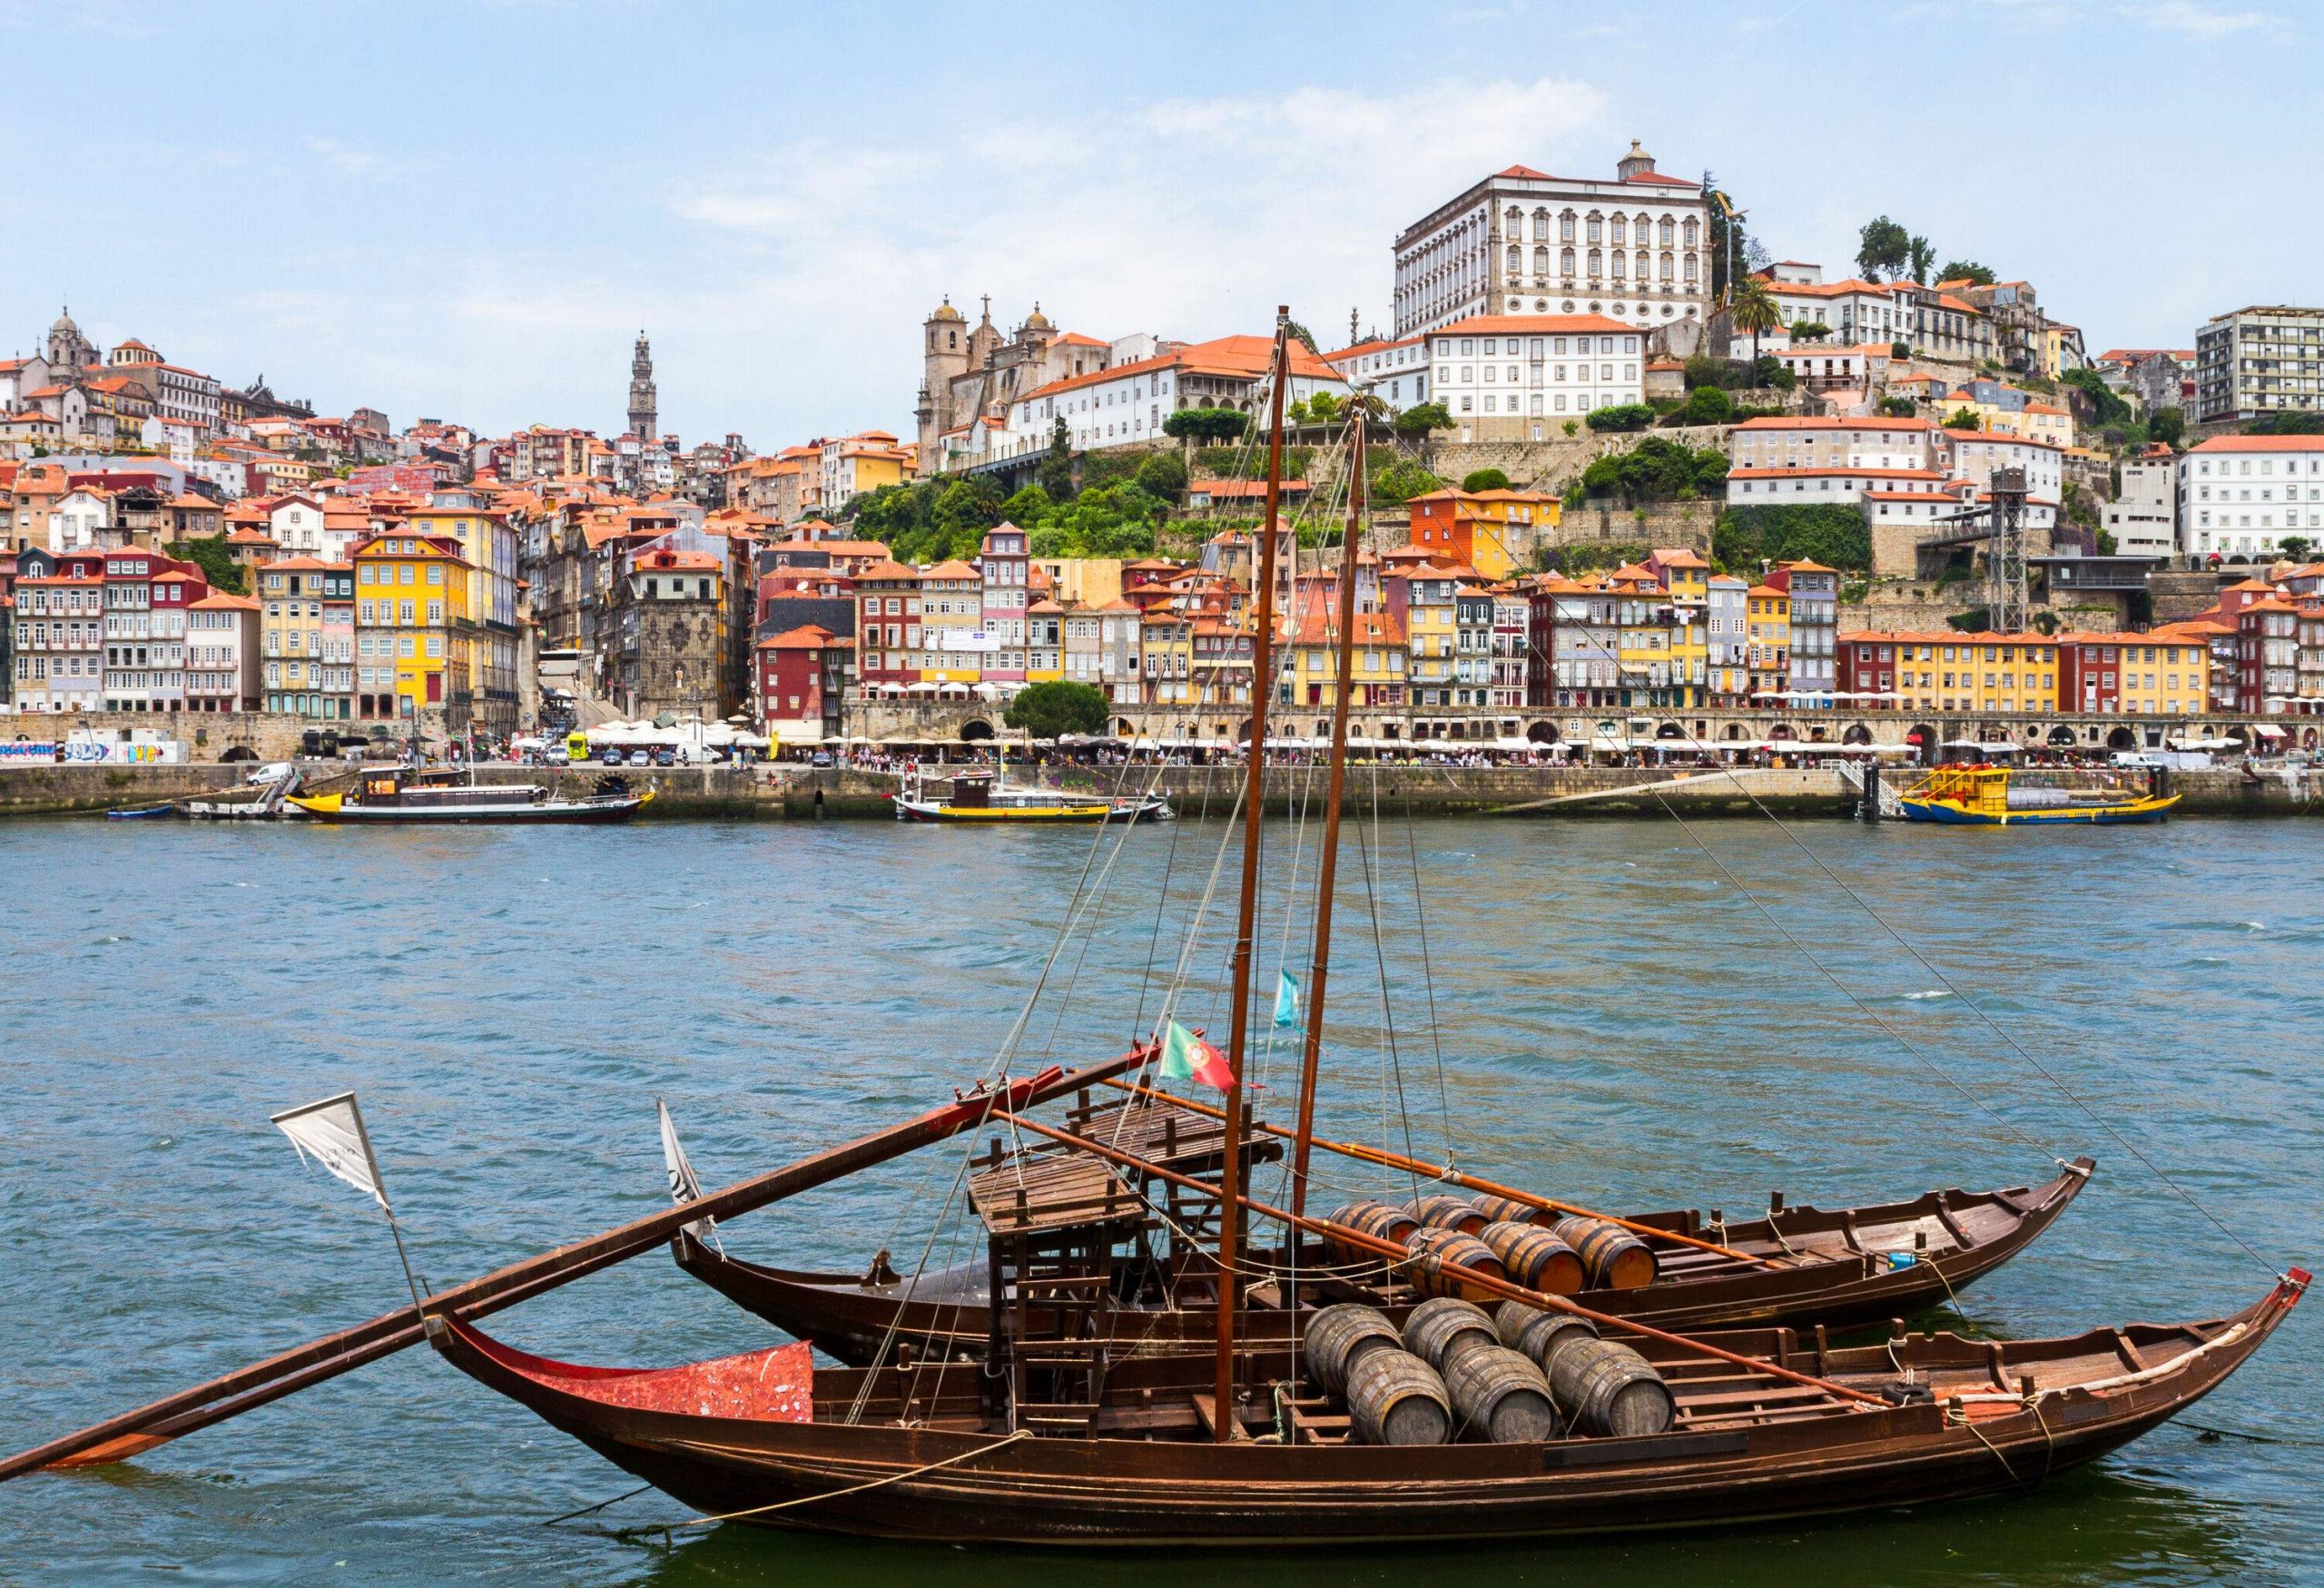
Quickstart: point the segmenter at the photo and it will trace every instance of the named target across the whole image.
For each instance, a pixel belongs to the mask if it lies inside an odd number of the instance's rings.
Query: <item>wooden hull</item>
[[[1690,1272],[1674,1262],[1666,1277],[1640,1289],[1587,1291],[1573,1299],[1593,1308],[1673,1330],[1820,1323],[1835,1327],[1912,1315],[1945,1300],[2023,1250],[2063,1212],[2084,1185],[2092,1161],[2086,1159],[2049,1183],[1981,1195],[1933,1191],[1915,1200],[1824,1214],[1804,1206],[1784,1215],[1785,1238],[1804,1249],[1837,1225],[1872,1253],[1912,1244],[1912,1230],[1935,1230],[1941,1243],[1968,1236],[1967,1243],[1903,1267],[1892,1267],[1845,1245],[1822,1262],[1777,1269],[1729,1264]],[[984,1356],[991,1324],[982,1263],[923,1277],[919,1284],[864,1285],[854,1276],[784,1269],[747,1263],[682,1237],[673,1247],[679,1267],[751,1312],[852,1366],[870,1363],[891,1331],[918,1356]],[[1108,1314],[1115,1339],[1128,1343],[1209,1342],[1216,1334],[1216,1307],[1198,1304],[1173,1307],[1119,1306]],[[1246,1327],[1262,1339],[1287,1342],[1298,1319],[1285,1310],[1261,1306],[1248,1312]],[[1662,1213],[1642,1221],[1679,1228],[1693,1216]],[[1739,1241],[1763,1228],[1757,1220],[1729,1232]],[[1386,1300],[1393,1318],[1413,1302]],[[1318,1287],[1323,1300],[1354,1294]]]
[[[1943,801],[1904,798],[1898,803],[1906,820],[1945,824],[2014,826],[2060,824],[2102,825],[2160,822],[2182,796],[2172,794],[2099,806],[2061,807],[1989,814],[1972,811],[1959,804]]]
[[[899,1425],[892,1394],[852,1426],[843,1418],[863,1375],[844,1370],[815,1375],[813,1423],[607,1404],[597,1370],[527,1358],[458,1323],[436,1341],[450,1362],[706,1515],[758,1524],[957,1544],[1308,1546],[1549,1537],[1747,1524],[1969,1497],[2029,1487],[2131,1441],[2199,1400],[2251,1356],[2296,1301],[2306,1277],[2297,1274],[2233,1319],[2162,1328],[2145,1326],[2002,1346],[1945,1336],[1914,1336],[1821,1356],[1817,1366],[1838,1382],[1866,1387],[1896,1383],[1899,1362],[1936,1390],[1936,1402],[1874,1407],[1834,1400],[1817,1406],[1714,1406],[1735,1396],[1679,1389],[1680,1428],[1659,1436],[1410,1447],[1101,1436],[1011,1438],[1003,1425]],[[1187,1392],[1167,1375],[1205,1362],[1128,1363],[1112,1399],[1147,1406]],[[1765,1331],[1721,1342],[1763,1354],[1795,1350],[1796,1342]],[[1250,1358],[1259,1405],[1288,1361]],[[2029,1406],[1994,1387],[2023,1375],[2043,1393]],[[1992,1396],[1957,1416],[1943,1403],[1955,1395]]]

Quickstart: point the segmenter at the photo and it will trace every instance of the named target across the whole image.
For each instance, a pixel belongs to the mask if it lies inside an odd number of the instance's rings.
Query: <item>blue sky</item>
[[[20,87],[0,109],[10,173],[0,188],[0,347],[31,351],[63,301],[101,345],[133,335],[237,385],[256,375],[335,414],[362,403],[500,430],[537,421],[620,430],[631,337],[653,335],[664,424],[691,441],[737,429],[758,449],[877,425],[909,435],[921,317],[944,294],[1012,326],[1035,302],[1068,330],[1197,338],[1264,329],[1282,300],[1324,337],[1387,321],[1393,233],[1482,174],[1509,163],[1595,175],[1639,137],[1671,173],[1717,172],[1776,254],[1846,267],[1862,222],[1884,211],[1956,255],[2036,282],[2045,305],[2104,345],[2190,345],[2201,319],[2251,301],[2324,301],[2324,208],[2295,200],[2316,163],[2317,15],[2265,0],[1969,0],[1870,5],[1821,0],[1327,6],[724,6],[614,0],[265,7],[0,0],[0,44]]]

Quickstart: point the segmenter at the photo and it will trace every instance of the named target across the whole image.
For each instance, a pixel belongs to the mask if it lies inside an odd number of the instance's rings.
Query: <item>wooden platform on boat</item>
[[[1078,1106],[1069,1111],[1070,1127],[1075,1132],[1172,1171],[1186,1174],[1217,1169],[1223,1156],[1225,1121],[1169,1103],[1133,1099]],[[1254,1117],[1246,1106],[1240,1155],[1246,1163],[1279,1160],[1283,1151],[1281,1140],[1253,1129]]]
[[[1009,1156],[972,1175],[967,1185],[970,1205],[990,1237],[1037,1235],[1090,1226],[1114,1224],[1135,1226],[1147,1218],[1147,1208],[1135,1190],[1104,1160],[1082,1151],[1029,1151]]]

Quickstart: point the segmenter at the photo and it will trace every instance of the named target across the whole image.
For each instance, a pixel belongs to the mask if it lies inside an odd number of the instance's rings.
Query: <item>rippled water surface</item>
[[[653,1209],[663,1193],[653,1099],[669,1100],[705,1183],[724,1183],[943,1098],[990,1066],[1042,971],[1092,853],[1088,834],[929,830],[868,824],[411,832],[55,824],[0,826],[13,905],[0,925],[0,1445],[15,1448],[392,1307],[403,1284],[377,1211],[295,1158],[268,1113],[356,1088],[419,1267],[440,1284]],[[2043,1179],[2051,1149],[2100,1158],[2095,1185],[2041,1244],[1963,1298],[1974,1327],[2009,1336],[2231,1311],[2264,1289],[2268,1275],[2021,1062],[1950,982],[2273,1263],[2319,1257],[2316,1032],[2324,1027],[2324,824],[2176,823],[2162,829],[1978,833],[1823,824],[1793,827],[1936,967],[1923,967],[1771,824],[1389,823],[1374,836],[1377,935],[1357,854],[1344,863],[1326,1126],[1456,1157],[1482,1173],[1618,1207],[1759,1207],[1769,1189],[1826,1204]],[[1018,1579],[1062,1568],[1135,1583],[1245,1575],[1284,1581],[1839,1583],[2290,1582],[2317,1577],[2320,1348],[2304,1311],[2193,1420],[2273,1443],[2169,1428],[2030,1497],[1758,1530],[1582,1545],[1197,1560],[1147,1553],[1083,1565],[719,1529],[624,1543],[608,1529],[686,1514],[651,1492],[578,1524],[540,1524],[632,1487],[627,1476],[422,1352],[410,1352],[117,1467],[0,1484],[0,1581],[699,1583]],[[1144,972],[1172,961],[1224,829],[1188,821],[1098,854],[1103,921],[1058,955],[1020,1046],[1027,1060],[1113,1053],[1156,1003]],[[751,1347],[768,1331],[653,1255],[499,1316],[513,1343],[585,1362],[664,1362]],[[951,1163],[911,1159],[734,1223],[730,1248],[765,1261],[848,1266],[924,1243]],[[1183,1010],[1218,1031],[1225,934],[1214,915]],[[1279,889],[1260,934],[1267,986],[1286,940]],[[1270,827],[1278,877],[1291,865],[1288,824]]]

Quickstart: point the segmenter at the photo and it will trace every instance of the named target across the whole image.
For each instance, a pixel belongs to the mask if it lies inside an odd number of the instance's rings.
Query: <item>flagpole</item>
[[[350,1107],[382,1210],[389,1228],[423,1332],[433,1334],[436,1327],[427,1317],[399,1225],[384,1189],[384,1180],[358,1102],[350,1093]]]

